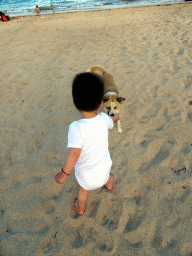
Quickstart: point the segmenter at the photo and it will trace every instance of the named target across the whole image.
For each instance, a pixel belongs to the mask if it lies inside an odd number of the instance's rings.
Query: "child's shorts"
[[[75,175],[78,183],[83,189],[88,190],[94,190],[100,188],[106,184],[109,178],[111,167],[109,169],[105,171],[106,170],[101,170],[96,172],[92,172],[88,174],[84,175],[83,176],[83,171],[80,176],[79,174],[75,172]]]

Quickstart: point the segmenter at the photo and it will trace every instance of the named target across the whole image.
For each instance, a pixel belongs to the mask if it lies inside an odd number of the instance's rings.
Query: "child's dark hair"
[[[75,76],[75,77],[72,84],[72,91],[73,101],[76,107],[79,111],[93,111],[97,110],[103,99],[104,93],[104,87],[103,83],[101,79],[98,75],[92,73],[84,72],[86,73],[81,73]]]

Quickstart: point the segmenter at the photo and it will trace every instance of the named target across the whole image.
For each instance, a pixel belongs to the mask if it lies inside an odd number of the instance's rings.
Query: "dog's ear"
[[[104,103],[109,100],[109,97],[108,96],[104,96],[103,101]]]
[[[125,98],[121,97],[117,97],[117,101],[121,103],[121,102],[125,100]]]

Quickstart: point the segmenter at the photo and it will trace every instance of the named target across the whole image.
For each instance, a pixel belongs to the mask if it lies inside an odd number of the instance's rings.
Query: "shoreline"
[[[43,13],[43,15],[40,11],[40,14],[35,14],[37,13],[32,14],[22,15],[18,15],[15,17],[23,17],[34,16],[49,15],[53,15],[65,13],[70,13],[87,12],[103,11],[112,10],[121,9],[138,8],[154,6],[166,6],[173,5],[188,4],[192,1],[191,0],[187,1],[185,0],[185,1],[173,3],[167,3],[157,4],[143,5],[133,6],[127,7],[129,6],[120,7],[122,6],[118,7],[109,8],[95,9],[80,10],[76,10],[72,11],[73,10],[60,12],[48,13]]]

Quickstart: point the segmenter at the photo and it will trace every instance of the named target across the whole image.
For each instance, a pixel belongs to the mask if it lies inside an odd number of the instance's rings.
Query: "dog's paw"
[[[120,134],[124,133],[123,132],[121,128],[119,129],[118,130],[119,135]]]
[[[113,126],[110,130],[109,128],[110,131],[113,130]]]

